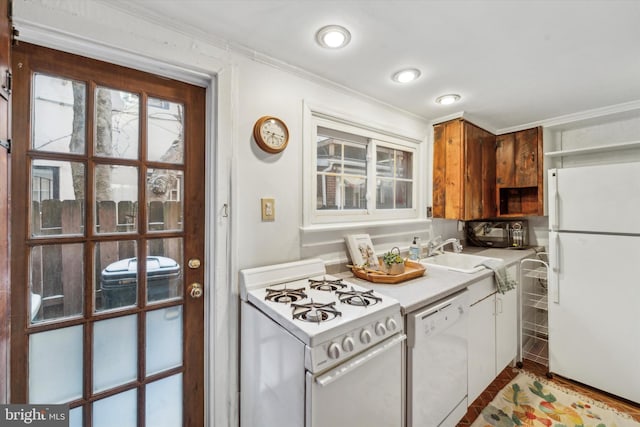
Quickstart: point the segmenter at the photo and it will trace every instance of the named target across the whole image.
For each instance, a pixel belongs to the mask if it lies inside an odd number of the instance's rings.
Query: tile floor
[[[605,403],[617,410],[630,414],[636,421],[640,422],[640,405],[624,400],[581,384],[572,381],[555,375],[552,380],[562,386],[577,392],[591,398]],[[470,406],[465,416],[458,425],[458,427],[470,426],[480,413],[485,406],[490,403],[497,393],[514,378],[519,373],[517,368],[507,367]],[[523,369],[540,376],[544,378],[548,370],[546,366],[528,360],[524,360],[524,364]]]

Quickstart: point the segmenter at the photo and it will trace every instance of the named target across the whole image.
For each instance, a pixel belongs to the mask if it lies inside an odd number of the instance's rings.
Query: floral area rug
[[[639,423],[626,414],[621,413],[600,402],[596,402],[530,374],[522,372],[500,391],[488,406],[484,408],[471,427],[511,427],[516,426],[541,427],[640,427]]]

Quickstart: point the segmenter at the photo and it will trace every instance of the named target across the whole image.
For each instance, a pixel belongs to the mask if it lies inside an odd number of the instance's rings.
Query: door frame
[[[205,171],[205,251],[204,269],[205,281],[205,369],[205,423],[211,426],[229,426],[238,425],[238,373],[237,350],[239,341],[238,328],[232,326],[238,324],[239,312],[237,285],[231,273],[235,268],[230,201],[233,190],[232,170],[233,146],[238,113],[233,107],[236,68],[229,61],[219,60],[216,69],[203,69],[182,61],[167,61],[149,57],[147,52],[129,47],[103,44],[69,32],[62,32],[14,17],[13,25],[21,32],[18,40],[88,57],[179,80],[206,88]],[[217,144],[218,140],[232,143]]]

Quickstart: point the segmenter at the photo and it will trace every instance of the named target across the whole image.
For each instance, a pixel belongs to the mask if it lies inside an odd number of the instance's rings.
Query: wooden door
[[[72,426],[204,426],[204,302],[202,296],[204,243],[204,161],[205,89],[106,63],[23,43],[13,52],[14,88],[12,195],[11,298],[12,320],[11,355],[11,402],[16,403],[69,403]]]
[[[0,134],[0,265],[0,367],[0,399],[0,404],[8,401],[8,385],[7,371],[4,367],[9,365],[9,347],[10,329],[9,324],[10,302],[9,273],[9,157],[11,132],[10,123],[10,43],[11,25],[9,0],[0,0]]]

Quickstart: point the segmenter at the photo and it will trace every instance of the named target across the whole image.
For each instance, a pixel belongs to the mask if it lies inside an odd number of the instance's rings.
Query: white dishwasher
[[[467,337],[469,304],[468,299],[468,291],[464,290],[413,313],[407,314],[407,367],[408,371],[407,390],[407,427],[418,427],[455,426],[467,412]]]

